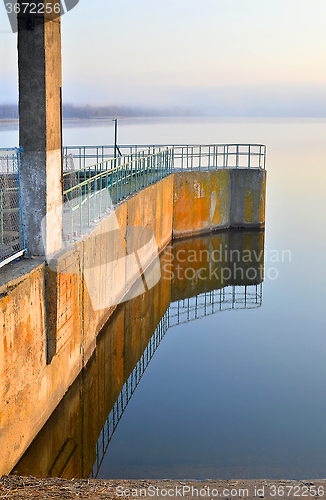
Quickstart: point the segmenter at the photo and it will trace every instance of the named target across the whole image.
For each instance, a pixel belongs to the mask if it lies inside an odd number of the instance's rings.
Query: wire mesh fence
[[[25,250],[23,225],[22,222],[22,211],[20,191],[20,180],[19,173],[20,151],[17,147],[12,149],[0,149],[0,267],[21,256]]]

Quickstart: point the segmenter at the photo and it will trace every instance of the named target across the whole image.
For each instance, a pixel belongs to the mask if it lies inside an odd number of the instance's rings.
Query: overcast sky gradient
[[[65,103],[83,104],[140,106],[162,108],[174,106],[189,107],[205,114],[228,116],[326,116],[326,0],[91,0],[80,0],[79,4],[62,18],[63,96]],[[15,103],[17,99],[17,68],[16,35],[11,33],[4,6],[0,3],[0,93],[0,103]]]

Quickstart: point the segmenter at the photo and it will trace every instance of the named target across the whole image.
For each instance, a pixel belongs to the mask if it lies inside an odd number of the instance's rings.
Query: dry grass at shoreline
[[[107,480],[87,479],[69,480],[58,478],[37,479],[33,477],[3,476],[0,480],[0,499],[38,500],[49,499],[109,500],[145,498],[154,499],[174,499],[181,498],[194,499],[198,498],[232,500],[255,499],[262,498],[266,500],[281,499],[326,499],[326,480],[306,481],[270,480],[205,480],[201,481],[149,480]],[[151,494],[148,493],[151,486]]]

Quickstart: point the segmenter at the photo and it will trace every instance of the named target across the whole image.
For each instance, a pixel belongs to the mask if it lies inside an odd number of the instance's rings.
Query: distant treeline
[[[193,116],[196,114],[188,109],[182,108],[155,109],[135,107],[115,106],[110,106],[96,107],[88,105],[84,106],[77,106],[70,104],[63,104],[63,118],[95,118],[118,117],[156,117],[163,116],[167,117],[180,116]]]
[[[77,106],[70,104],[63,104],[63,118],[89,119],[94,118],[121,117],[168,117],[195,116],[198,114],[188,108],[179,108],[155,109],[135,107],[113,106],[108,106],[96,107],[88,105],[84,106]],[[0,119],[18,119],[18,105],[0,105]]]
[[[17,119],[18,117],[18,106],[16,105],[0,105],[0,119]]]

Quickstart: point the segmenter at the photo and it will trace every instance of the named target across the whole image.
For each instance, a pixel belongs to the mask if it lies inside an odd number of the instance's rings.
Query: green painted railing
[[[115,157],[117,149],[113,146],[70,146],[63,148],[63,234],[70,240],[83,234],[87,228],[111,209],[112,205],[116,204],[131,193],[156,182],[175,171],[207,170],[223,168],[252,168],[265,169],[266,147],[260,144],[209,144],[207,145],[128,145],[118,146],[122,156]],[[0,267],[23,254],[25,249],[20,186],[19,166],[21,150],[18,148],[4,149],[0,150]]]
[[[64,170],[63,177],[63,229],[64,239],[72,240],[84,234],[85,230],[111,209],[112,205],[116,204],[131,193],[156,182],[175,171],[209,170],[225,168],[238,168],[265,169],[266,146],[259,144],[211,144],[207,145],[129,145],[119,146],[122,156],[114,157],[116,150],[114,146],[68,146],[63,149]]]
[[[174,168],[178,168],[183,170],[225,168],[256,168],[265,169],[266,151],[266,146],[261,144],[212,144],[200,145],[196,144],[188,145],[164,145],[122,145],[118,147],[122,155],[132,157],[142,151],[150,150],[154,153],[166,149],[174,148]],[[96,163],[100,163],[106,159],[113,158],[115,154],[115,146],[107,145],[100,146],[68,146],[63,149],[64,165],[65,170],[70,170],[73,163],[75,170],[82,169]]]
[[[133,154],[105,160],[97,164],[79,169],[75,171],[65,172],[63,176],[64,187],[63,196],[63,232],[69,241],[81,235],[97,220],[110,211],[111,207],[132,193],[157,182],[171,173],[173,168],[173,148],[167,149],[155,152],[151,148]]]

